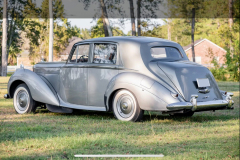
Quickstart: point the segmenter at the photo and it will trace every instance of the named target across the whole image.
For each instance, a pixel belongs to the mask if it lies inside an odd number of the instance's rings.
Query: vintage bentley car
[[[37,106],[44,105],[52,112],[71,113],[76,110],[112,111],[117,119],[127,121],[139,121],[143,116],[144,111],[157,111],[174,116],[192,116],[194,112],[205,111],[211,111],[227,109],[233,109],[232,93],[220,90],[212,74],[206,67],[190,61],[181,46],[177,43],[163,39],[146,37],[109,37],[81,41],[75,44],[72,49],[66,62],[52,62],[54,63],[41,62],[35,65],[33,71],[28,70],[22,67],[15,72],[11,77],[8,83],[8,93],[4,98],[13,98],[15,110],[20,114],[35,112]]]

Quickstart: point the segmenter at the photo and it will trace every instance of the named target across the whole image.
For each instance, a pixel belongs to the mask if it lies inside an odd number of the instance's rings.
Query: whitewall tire
[[[16,89],[14,93],[14,95],[13,99],[15,111],[20,114],[30,113],[34,113],[36,110],[36,103],[32,98],[31,94],[26,84],[20,84]]]
[[[142,119],[144,111],[139,108],[137,100],[135,97],[130,91],[123,89],[122,89],[115,94],[113,102],[113,112],[115,117],[120,120],[125,121],[139,121]]]

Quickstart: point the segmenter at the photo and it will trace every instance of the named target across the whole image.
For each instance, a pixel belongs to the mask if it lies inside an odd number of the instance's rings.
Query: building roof
[[[226,50],[216,44],[211,41],[207,39],[198,39],[200,40],[196,40],[194,43],[194,46],[196,46],[201,43],[205,41],[207,41],[212,44],[224,51],[227,52]],[[183,47],[183,48],[185,52],[191,49],[191,47],[192,49],[191,44],[188,45]]]
[[[191,48],[191,44],[188,45],[183,47],[183,48],[185,51],[190,48]],[[202,41],[204,39],[201,39],[194,41],[194,46],[198,43]]]

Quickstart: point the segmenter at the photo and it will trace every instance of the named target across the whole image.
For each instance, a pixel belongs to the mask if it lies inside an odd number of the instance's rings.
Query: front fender
[[[31,93],[32,98],[36,101],[40,102],[57,106],[59,106],[59,101],[54,90],[52,89],[51,85],[43,80],[40,76],[33,72],[29,70],[20,68],[22,69],[17,69],[15,73],[10,77],[8,84],[8,92],[10,96],[11,94],[11,87],[13,87],[14,82],[21,81],[25,83],[28,87]]]
[[[113,78],[109,84],[105,93],[107,110],[111,109],[111,100],[116,92],[117,91],[121,89],[126,89],[130,91],[134,94],[137,99],[140,108],[144,110],[155,111],[165,111],[169,110],[165,107],[169,104],[178,102],[182,101],[180,99],[172,97],[170,91],[158,82],[157,82],[150,78],[144,75],[137,73],[126,72],[120,74]]]

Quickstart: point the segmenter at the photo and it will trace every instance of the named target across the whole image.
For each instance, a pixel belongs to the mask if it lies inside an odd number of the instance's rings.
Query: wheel
[[[125,121],[134,121],[132,122],[140,121],[142,118],[144,113],[143,109],[142,111],[138,105],[137,101],[135,97],[130,91],[124,89],[117,92],[114,97],[113,104],[113,112],[115,117],[120,120]]]
[[[170,116],[181,117],[189,117],[193,116],[194,112],[192,111],[186,111],[188,112],[180,113],[170,114]]]
[[[36,105],[37,103],[33,100],[30,92],[26,84],[20,84],[16,89],[14,93],[14,98],[13,96],[14,102],[14,107],[16,112],[20,114],[30,113],[34,113],[36,111],[37,105]]]

